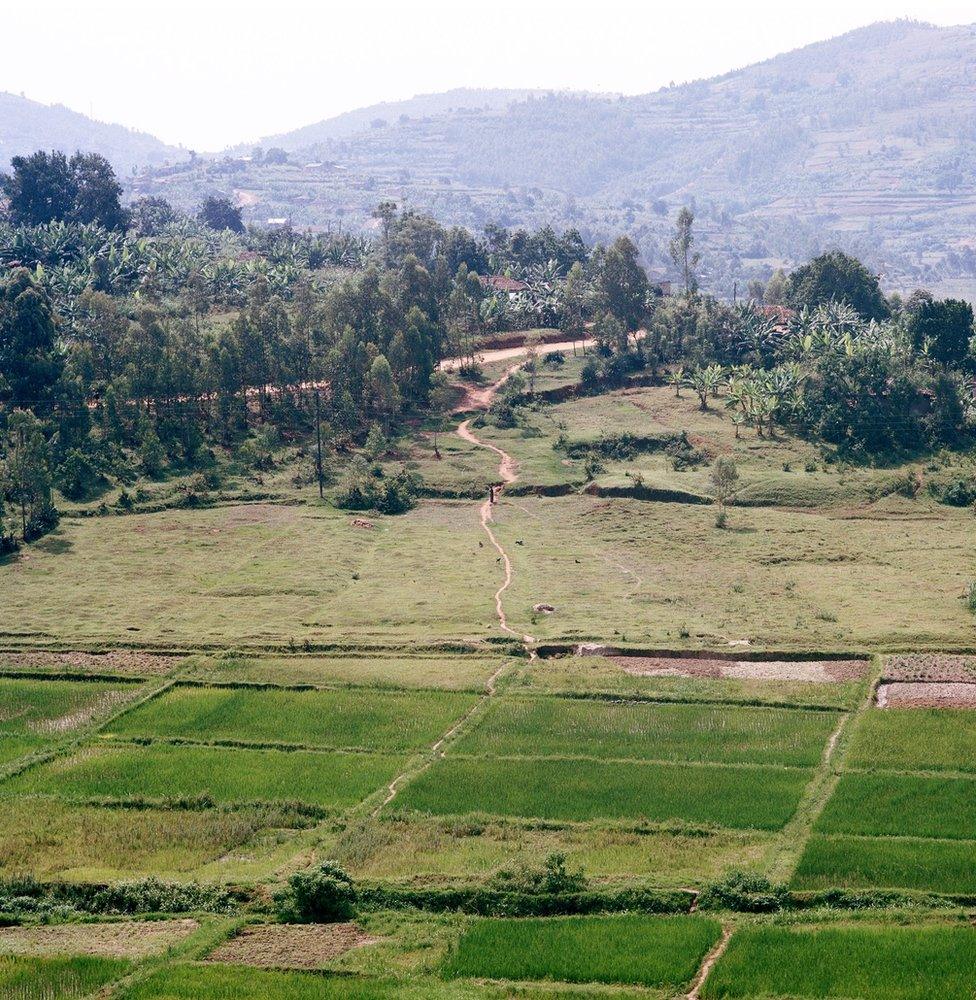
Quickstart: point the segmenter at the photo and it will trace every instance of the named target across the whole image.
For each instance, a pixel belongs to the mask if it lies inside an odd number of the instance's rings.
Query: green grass
[[[862,888],[893,888],[953,894],[976,894],[976,841],[926,840],[815,835],[807,843],[792,879],[792,886],[797,889],[821,889],[837,887]]]
[[[13,761],[44,746],[47,742],[40,737],[18,736],[9,736],[0,734],[0,767]]]
[[[577,756],[813,766],[820,760],[826,741],[838,722],[834,713],[674,704],[656,704],[539,697],[496,699],[478,727],[457,744],[459,753],[548,756]]]
[[[496,533],[513,557],[514,583],[505,596],[510,624],[543,640],[623,642],[668,648],[722,648],[730,640],[748,639],[758,648],[847,650],[889,645],[935,648],[972,643],[972,623],[958,598],[971,575],[972,513],[943,508],[934,514],[922,505],[901,499],[890,510],[871,509],[872,516],[852,517],[845,512],[806,512],[756,508],[731,510],[727,530],[716,529],[710,507],[569,496],[503,500],[495,512]],[[551,603],[556,611],[547,616],[533,614],[534,604]],[[918,592],[927,594],[919,607]]]
[[[58,532],[31,546],[30,556],[0,567],[5,617],[33,641],[116,642],[123,633],[130,640],[155,645],[218,643],[224,645],[302,642],[365,644],[483,636],[497,632],[491,595],[498,575],[494,554],[485,549],[475,503],[427,502],[402,517],[371,517],[373,529],[355,528],[352,515],[327,508],[260,504],[65,521]]]
[[[976,712],[960,710],[916,709],[878,709],[866,713],[859,722],[848,758],[848,766],[853,767],[899,770],[943,770],[976,771]]]
[[[175,964],[157,972],[144,981],[122,992],[118,1000],[394,1000],[502,1000],[511,993],[499,988],[424,978],[405,980],[386,980],[344,975],[328,975],[293,972],[279,972],[232,966],[192,964]],[[574,1000],[579,994],[553,990],[533,990],[532,997],[538,1000]],[[617,1000],[657,1000],[645,992],[637,993],[615,991],[597,994]]]
[[[503,660],[467,655],[390,656],[379,654],[367,656],[248,656],[228,654],[222,656],[200,656],[187,660],[181,674],[188,678],[217,682],[251,682],[287,685],[313,685],[342,684],[361,686],[406,688],[440,688],[450,690],[481,690],[490,676],[501,666]]]
[[[972,996],[976,985],[976,929],[966,926],[893,927],[883,926],[781,928],[777,927],[745,927],[736,931],[727,951],[707,981],[702,996],[715,1000],[726,998],[785,997],[856,1000],[944,1000]]]
[[[69,800],[132,800],[169,801],[208,795],[218,802],[302,802],[326,808],[347,808],[392,779],[400,762],[396,757],[374,754],[232,749],[157,745],[146,747],[95,747],[24,772],[7,783],[3,790],[56,795]]]
[[[651,917],[636,915],[529,919],[487,919],[474,922],[447,961],[444,972],[447,976],[516,980],[550,980],[579,983],[599,982],[652,986],[678,986],[690,981],[705,954],[718,939],[722,929],[717,921],[692,917]]]
[[[125,961],[91,957],[41,958],[14,956],[0,956],[0,995],[6,1000],[69,1000],[86,997],[100,987],[122,976],[131,965]]]
[[[866,835],[898,835],[939,838],[976,839],[976,781],[972,778],[946,778],[915,775],[850,773],[843,775],[837,788],[817,823],[816,830],[827,833],[846,833]]]
[[[232,809],[143,809],[96,807],[66,803],[54,798],[25,797],[5,798],[0,805],[0,875],[7,877],[29,872],[38,878],[101,882],[153,874],[182,881],[206,868],[216,877],[226,874],[246,873],[259,866],[263,858],[287,844],[295,835],[289,828],[299,821],[289,810],[273,806]]]
[[[85,681],[37,680],[14,678],[0,678],[0,736],[17,735],[37,735],[49,738],[67,733],[87,723],[96,714],[118,703],[131,691],[112,684]]]
[[[695,678],[671,676],[642,676],[629,673],[607,656],[567,656],[532,661],[520,671],[514,683],[516,688],[545,693],[581,692],[640,698],[724,702],[748,702],[781,705],[811,705],[832,708],[853,708],[860,699],[864,682],[823,683],[725,678]]]
[[[223,740],[385,750],[412,750],[435,743],[473,703],[473,696],[440,691],[400,693],[353,689],[302,691],[208,687],[176,687],[113,722],[112,733],[127,737],[145,736],[213,741]]]
[[[582,760],[488,760],[445,758],[407,785],[392,803],[394,810],[412,809],[433,814],[460,815],[475,813],[570,821],[613,819],[682,820],[694,823],[711,823],[732,828],[779,829],[790,817],[810,776],[809,770],[631,763],[610,763]]]

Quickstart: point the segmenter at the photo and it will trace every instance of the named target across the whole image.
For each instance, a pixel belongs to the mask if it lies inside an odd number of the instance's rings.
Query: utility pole
[[[317,444],[317,461],[316,466],[320,499],[324,497],[323,482],[322,453],[321,427],[320,412],[320,390],[316,387],[315,395],[316,430]]]
[[[733,306],[737,305],[737,281],[735,281],[733,287]]]

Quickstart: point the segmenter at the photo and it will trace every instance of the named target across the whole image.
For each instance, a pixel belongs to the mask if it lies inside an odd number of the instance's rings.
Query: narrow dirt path
[[[712,969],[725,952],[731,938],[733,929],[731,926],[725,925],[720,940],[704,960],[686,996],[688,1000],[699,1000],[704,985]]]
[[[504,580],[494,595],[497,616],[501,630],[519,639],[526,645],[536,642],[533,636],[521,633],[509,626],[503,604],[503,595],[512,583],[513,571],[510,557],[491,529],[493,503],[487,498],[480,507],[480,522],[491,544],[499,554],[504,568]],[[512,456],[499,447],[478,438],[470,428],[472,417],[462,421],[456,429],[457,435],[467,442],[491,451],[499,456],[498,475],[504,485],[510,485],[518,479],[517,465]],[[487,410],[499,389],[519,365],[515,365],[506,370],[502,377],[486,389],[475,393],[469,393],[467,399],[469,403],[474,396],[478,405]],[[501,495],[503,486],[494,493],[496,498]]]

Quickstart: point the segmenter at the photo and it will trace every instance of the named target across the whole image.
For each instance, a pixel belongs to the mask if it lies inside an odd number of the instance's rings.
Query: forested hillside
[[[633,234],[651,266],[667,268],[666,235],[676,208],[687,203],[696,207],[709,264],[706,286],[729,295],[734,281],[768,277],[775,265],[794,263],[835,244],[866,258],[895,290],[922,284],[961,294],[976,285],[976,258],[971,238],[976,207],[973,148],[976,144],[976,29],[897,22],[868,27],[720,77],[626,99],[552,93],[490,106],[374,114],[340,124],[340,119],[273,139],[289,153],[287,163],[244,161],[238,156],[138,178],[134,194],[161,193],[186,208],[214,189],[236,197],[252,222],[287,216],[297,225],[322,225],[338,217],[353,228],[374,225],[370,212],[384,198],[431,212],[443,220],[478,228],[491,221],[509,225],[575,225],[588,239],[604,239],[623,230]]]

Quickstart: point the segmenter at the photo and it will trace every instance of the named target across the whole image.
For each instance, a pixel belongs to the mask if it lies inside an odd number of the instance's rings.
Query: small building
[[[485,290],[499,294],[507,294],[509,298],[513,298],[520,293],[527,291],[529,287],[527,283],[506,275],[479,275],[479,280]]]

